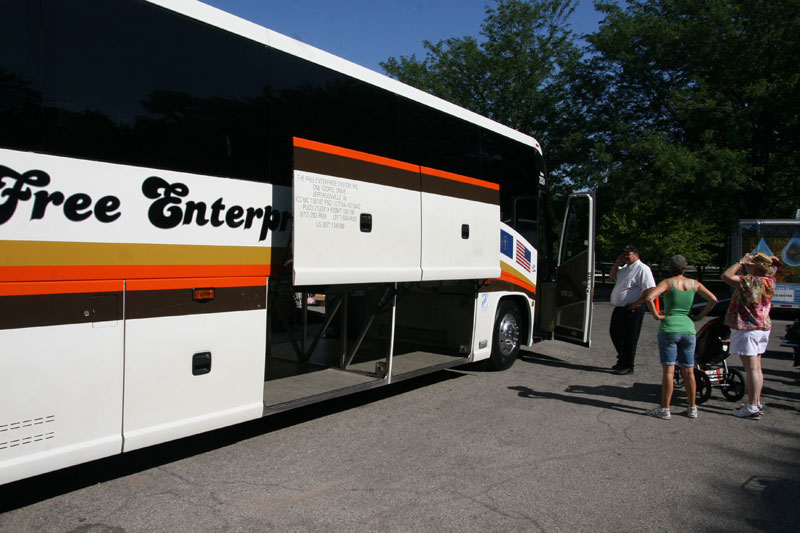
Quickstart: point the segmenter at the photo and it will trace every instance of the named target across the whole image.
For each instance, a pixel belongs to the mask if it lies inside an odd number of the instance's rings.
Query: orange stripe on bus
[[[450,180],[468,184],[499,191],[500,187],[499,184],[448,172],[430,168],[428,167],[421,167],[422,173],[428,175]]]
[[[419,173],[420,169],[419,165],[415,165],[392,159],[354,150],[347,149],[332,145],[318,142],[296,137],[294,137],[294,146],[298,147],[348,158],[395,168],[412,172]]]
[[[327,144],[298,137],[294,137],[294,145],[300,148],[359,160],[413,172],[423,172],[427,175],[477,186],[496,191],[500,190],[499,184],[453,173],[428,167],[424,167],[375,155],[339,147],[331,144]]]
[[[499,279],[519,286],[535,294],[536,292],[536,287],[518,277],[512,275],[507,272],[503,271]]]
[[[222,278],[186,278],[142,280],[129,280],[124,287],[122,280],[39,282],[0,283],[0,296],[21,296],[55,294],[98,293],[103,292],[122,292],[124,288],[131,291],[189,289],[206,287],[221,288],[266,286],[266,277],[224,277]]]
[[[311,150],[382,165],[412,172],[422,172],[428,175],[472,185],[499,191],[499,184],[427,167],[423,167],[400,161],[363,152],[342,148],[337,146],[296,137],[293,137],[294,146]]]
[[[103,265],[71,266],[24,266],[0,267],[0,282],[70,281],[168,278],[232,277],[270,277],[271,269],[270,265]]]

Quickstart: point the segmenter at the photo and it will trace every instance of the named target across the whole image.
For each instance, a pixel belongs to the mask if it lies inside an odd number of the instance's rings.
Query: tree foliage
[[[426,57],[391,58],[381,65],[392,76],[539,138],[545,149],[551,179],[558,194],[586,187],[597,189],[599,206],[598,251],[601,257],[614,258],[620,245],[635,242],[649,261],[660,262],[675,253],[682,253],[694,263],[726,263],[727,238],[738,218],[786,218],[800,205],[800,72],[795,63],[800,54],[800,0],[630,0],[624,3],[600,0],[594,4],[604,17],[597,32],[587,36],[585,48],[566,23],[575,6],[575,0],[497,0],[488,8],[480,36],[425,43]]]
[[[687,256],[698,262],[725,262],[726,240],[737,219],[787,217],[800,203],[800,182],[798,178],[798,69],[791,64],[800,47],[797,1],[649,0],[629,2],[625,9],[611,3],[597,6],[607,15],[598,32],[589,37],[593,54],[588,61],[590,74],[604,77],[603,89],[596,94],[595,121],[594,159],[586,168],[591,169],[595,187],[615,199],[604,208],[598,232],[613,235],[621,216],[636,210],[642,213],[636,220],[646,240],[641,244],[656,260],[700,246]],[[621,244],[621,239],[612,239],[610,246]]]
[[[582,56],[576,37],[566,24],[577,0],[542,0],[533,2],[520,0],[499,0],[488,6],[479,38],[468,36],[444,40],[437,43],[425,41],[426,57],[421,60],[414,56],[389,59],[381,64],[386,73],[404,82],[448,100],[518,130],[532,135],[551,149],[550,158],[563,159],[553,154],[565,143],[561,140],[568,132],[558,126],[567,122],[559,108],[566,99],[566,84],[561,78],[564,72],[575,68]],[[551,172],[551,180],[558,187],[562,185],[558,172]]]

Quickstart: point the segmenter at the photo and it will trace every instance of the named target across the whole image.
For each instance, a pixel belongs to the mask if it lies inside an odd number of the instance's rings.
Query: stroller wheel
[[[702,371],[695,368],[694,373],[696,385],[696,400],[697,404],[701,404],[707,401],[711,395],[712,386],[709,377]]]
[[[677,389],[682,388],[684,384],[683,381],[683,377],[680,369],[676,364],[675,366],[673,384],[674,388]]]
[[[727,376],[724,379],[721,389],[724,396],[731,401],[738,401],[744,397],[746,389],[745,380],[741,372],[737,369],[729,368]]]

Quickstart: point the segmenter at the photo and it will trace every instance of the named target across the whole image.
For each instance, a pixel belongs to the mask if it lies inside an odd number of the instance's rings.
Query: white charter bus
[[[594,197],[588,193],[570,198],[557,258],[542,150],[534,139],[403,84],[206,5],[192,0],[17,0],[0,6],[0,484],[187,436],[461,364],[483,360],[496,369],[511,367],[521,347],[552,336],[589,345],[593,272]],[[295,305],[295,293],[325,294],[324,309]]]

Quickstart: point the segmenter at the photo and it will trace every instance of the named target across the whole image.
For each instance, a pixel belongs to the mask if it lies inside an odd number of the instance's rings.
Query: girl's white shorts
[[[755,356],[762,355],[766,350],[770,331],[766,330],[741,330],[731,329],[729,352],[732,355]]]

